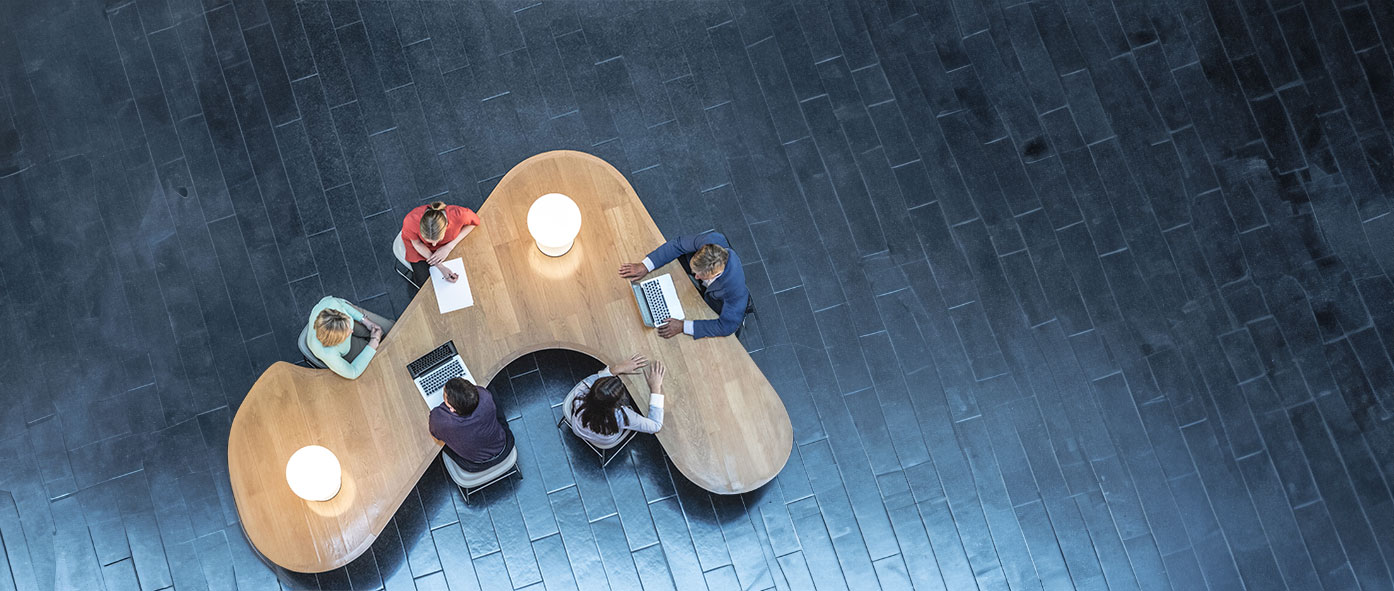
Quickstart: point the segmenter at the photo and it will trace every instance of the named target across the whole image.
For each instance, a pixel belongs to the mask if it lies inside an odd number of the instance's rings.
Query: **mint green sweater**
[[[334,347],[327,347],[320,342],[315,333],[314,321],[324,309],[335,309],[348,315],[352,320],[361,322],[364,317],[360,311],[344,299],[332,296],[325,296],[312,310],[309,317],[309,327],[306,338],[306,344],[309,350],[330,369],[339,375],[348,379],[355,379],[361,375],[375,355],[375,349],[370,346],[365,347],[351,363],[344,358],[351,350],[352,335]]]

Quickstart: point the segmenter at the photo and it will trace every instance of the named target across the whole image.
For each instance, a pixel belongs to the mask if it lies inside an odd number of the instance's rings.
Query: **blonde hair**
[[[715,244],[706,244],[697,250],[690,259],[690,266],[693,271],[699,273],[707,273],[716,271],[719,268],[724,268],[728,260],[729,256],[726,250],[720,246]]]
[[[348,338],[352,332],[352,321],[349,316],[340,310],[332,309],[324,309],[317,316],[314,323],[316,337],[325,347],[332,347],[338,345]]]
[[[428,242],[437,242],[444,236],[448,226],[448,220],[445,212],[446,204],[440,200],[429,204],[420,221],[419,232],[422,239]]]

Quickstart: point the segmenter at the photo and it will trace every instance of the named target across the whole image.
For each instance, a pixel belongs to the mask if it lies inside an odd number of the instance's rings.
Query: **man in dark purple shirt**
[[[502,461],[514,445],[514,438],[501,410],[498,409],[490,392],[462,378],[454,378],[445,385],[443,403],[431,410],[429,421],[430,434],[445,443],[445,452],[468,472],[481,472]]]

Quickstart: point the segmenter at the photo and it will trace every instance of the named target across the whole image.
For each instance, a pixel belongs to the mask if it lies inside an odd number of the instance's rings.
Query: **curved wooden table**
[[[296,572],[323,572],[346,564],[366,551],[439,452],[441,444],[428,434],[428,408],[405,370],[405,364],[452,338],[473,375],[486,384],[511,361],[527,353],[550,348],[572,349],[611,363],[639,351],[668,366],[665,426],[656,436],[680,473],[712,493],[735,494],[759,488],[780,472],[792,449],[792,427],[780,398],[736,338],[662,339],[640,322],[630,286],[616,275],[621,262],[639,260],[664,239],[625,177],[603,160],[581,152],[559,151],[539,154],[517,165],[503,178],[478,213],[484,223],[458,245],[450,258],[463,257],[476,305],[442,316],[432,288],[424,287],[403,313],[367,371],[358,380],[346,380],[330,372],[277,362],[256,381],[234,418],[229,439],[230,476],[239,516],[250,541],[269,561]],[[534,199],[548,192],[565,193],[580,206],[584,223],[572,251],[557,259],[539,253],[526,227],[526,212]],[[344,470],[341,492],[328,502],[307,502],[293,495],[285,480],[285,465],[292,452],[310,443],[326,446],[338,456]],[[714,317],[675,262],[655,272],[672,273],[684,308],[693,319]],[[637,376],[625,376],[630,390],[641,405],[647,405],[648,390]]]

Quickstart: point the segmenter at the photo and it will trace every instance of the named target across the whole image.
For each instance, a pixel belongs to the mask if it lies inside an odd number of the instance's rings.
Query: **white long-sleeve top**
[[[648,417],[623,404],[616,409],[616,420],[621,430],[609,435],[601,435],[585,427],[581,422],[579,410],[582,402],[589,393],[595,381],[602,377],[608,377],[613,375],[607,366],[599,372],[586,378],[572,389],[568,396],[574,395],[572,408],[566,409],[568,420],[575,435],[590,442],[598,447],[606,447],[618,443],[624,435],[624,429],[644,433],[655,433],[662,429],[664,396],[657,392],[650,393]]]

